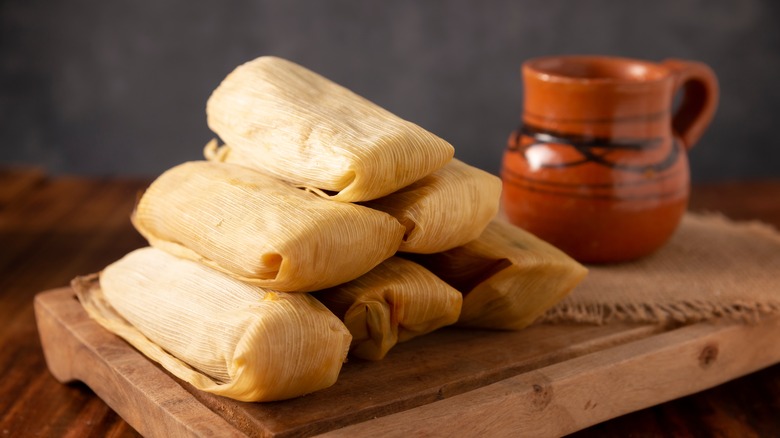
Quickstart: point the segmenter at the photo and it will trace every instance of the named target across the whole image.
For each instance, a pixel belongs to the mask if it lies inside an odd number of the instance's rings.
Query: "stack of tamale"
[[[500,329],[521,329],[569,292],[585,275],[584,268],[553,247],[508,224],[496,221],[501,186],[499,178],[454,159],[452,145],[415,124],[401,119],[352,92],[290,61],[264,56],[238,67],[214,91],[207,104],[208,125],[226,144],[209,143],[205,150],[206,161],[185,162],[166,171],[142,194],[131,221],[152,246],[132,252],[94,276],[76,278],[73,283],[85,308],[93,318],[180,378],[205,391],[247,401],[281,400],[332,386],[349,352],[360,359],[381,360],[395,344],[451,324]]]

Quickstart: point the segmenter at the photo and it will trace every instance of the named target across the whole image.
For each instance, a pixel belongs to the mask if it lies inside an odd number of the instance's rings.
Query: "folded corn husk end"
[[[502,260],[503,269],[496,269],[495,273],[477,284],[464,296],[464,308],[457,324],[461,326],[513,330],[525,328],[574,290],[576,286],[584,280],[588,272],[586,268],[557,248],[528,232],[505,221],[498,220],[491,223],[483,236],[484,244],[496,249],[502,242],[506,247],[506,259]]]
[[[212,139],[204,146],[203,153],[205,159],[209,161],[218,162],[225,162],[230,152],[230,148],[228,145],[224,145],[220,146],[217,139]]]
[[[512,265],[500,271],[493,276],[477,285],[464,296],[463,310],[457,324],[458,326],[509,330],[520,330],[532,324],[546,311],[562,300],[566,296],[583,280],[587,272],[584,268],[548,260],[534,262],[534,266],[522,266]]]
[[[84,308],[94,320],[129,343],[150,359],[157,362],[174,375],[201,390],[243,401],[267,401],[288,399],[329,387],[335,382],[349,349],[351,335],[341,321],[321,304],[306,294],[293,294],[271,291],[243,283],[200,264],[175,257],[155,248],[144,248],[132,252],[103,270],[100,274],[74,280],[73,285]]]
[[[548,243],[525,231],[502,220],[493,220],[477,239],[457,248],[434,254],[414,254],[404,255],[419,263],[463,293],[463,304],[461,314],[456,325],[468,327],[507,330],[519,330],[531,324],[547,310],[556,304],[572,291],[587,276],[587,269],[564,253]]]
[[[411,183],[439,169],[452,159],[455,151],[451,144],[413,123],[406,121],[351,91],[293,62],[272,56],[265,56],[244,63],[229,73],[208,99],[206,109],[208,126],[230,147],[230,153],[223,157],[225,161],[263,170],[295,185],[308,188],[313,192],[337,201],[356,202],[379,198]]]
[[[346,284],[314,293],[316,298],[343,320],[353,337],[350,355],[369,360],[381,360],[397,344],[455,323],[461,310],[462,294],[422,267],[410,261],[397,257],[392,257],[361,277]]]
[[[364,203],[368,207],[385,212],[393,216],[406,227],[406,233],[399,249],[402,252],[428,254],[445,251],[465,244],[477,238],[498,213],[502,186],[500,178],[454,158],[446,166],[414,183],[380,199]]]

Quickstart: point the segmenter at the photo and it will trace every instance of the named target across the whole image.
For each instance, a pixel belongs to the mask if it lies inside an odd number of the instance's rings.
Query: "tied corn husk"
[[[351,352],[355,357],[371,360],[381,360],[394,345],[456,322],[461,308],[462,298],[461,294],[431,273],[413,262],[396,257],[392,257],[361,277],[346,284],[315,293],[316,298],[343,320],[353,337]]]
[[[504,221],[494,219],[477,240],[445,252],[428,255],[416,255],[413,259],[453,286],[464,294],[463,305],[458,325],[482,328],[519,330],[527,326],[543,313],[562,299],[586,277],[587,269],[553,246],[529,233]]]
[[[395,253],[403,236],[404,227],[388,214],[357,205],[330,201],[291,186],[267,175],[236,165],[202,161],[185,163],[168,170],[152,183],[140,200],[132,217],[133,224],[152,245],[178,256],[198,261],[247,282],[282,291],[311,291],[347,282],[365,273]]]
[[[108,266],[100,275],[99,284],[91,278],[79,278],[73,281],[80,300],[92,318],[109,330],[123,338],[148,357],[157,362],[174,375],[199,389],[243,401],[266,401],[287,399],[329,387],[335,382],[348,351],[351,336],[340,320],[308,294],[292,294],[271,291],[244,283],[197,263],[179,258],[153,248],[141,248]]]
[[[389,194],[441,168],[453,157],[454,149],[450,144],[413,123],[402,119],[347,89],[297,64],[275,57],[261,57],[240,66],[230,73],[213,93],[207,103],[208,125],[227,145],[218,151],[214,150],[215,143],[207,146],[206,155],[209,159],[235,163],[258,169],[332,199],[349,202],[365,201]]]
[[[432,174],[392,194],[364,204],[369,207],[386,212],[395,217],[405,226],[407,230],[399,250],[414,253],[431,253],[444,251],[462,245],[477,238],[498,212],[502,185],[498,177],[467,164],[454,158],[449,164]]]

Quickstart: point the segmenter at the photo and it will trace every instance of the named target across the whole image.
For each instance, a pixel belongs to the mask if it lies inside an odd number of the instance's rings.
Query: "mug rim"
[[[615,56],[599,55],[551,55],[528,59],[522,63],[523,75],[532,74],[538,79],[546,82],[613,85],[617,84],[641,86],[670,80],[672,75],[670,69],[659,63],[632,58]],[[594,73],[594,71],[609,72],[604,74]]]

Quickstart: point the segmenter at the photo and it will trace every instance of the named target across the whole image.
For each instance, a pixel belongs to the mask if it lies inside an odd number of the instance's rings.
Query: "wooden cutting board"
[[[447,328],[396,346],[384,361],[374,362],[352,359],[344,366],[338,382],[331,388],[293,400],[268,403],[244,403],[204,393],[175,378],[89,318],[69,287],[37,294],[34,311],[49,371],[61,382],[82,381],[139,432],[147,436],[359,436],[561,436],[608,419],[718,385],[780,361],[780,318],[766,319],[755,325],[719,322],[673,327],[621,324],[601,326],[577,325],[536,325],[517,333]]]

